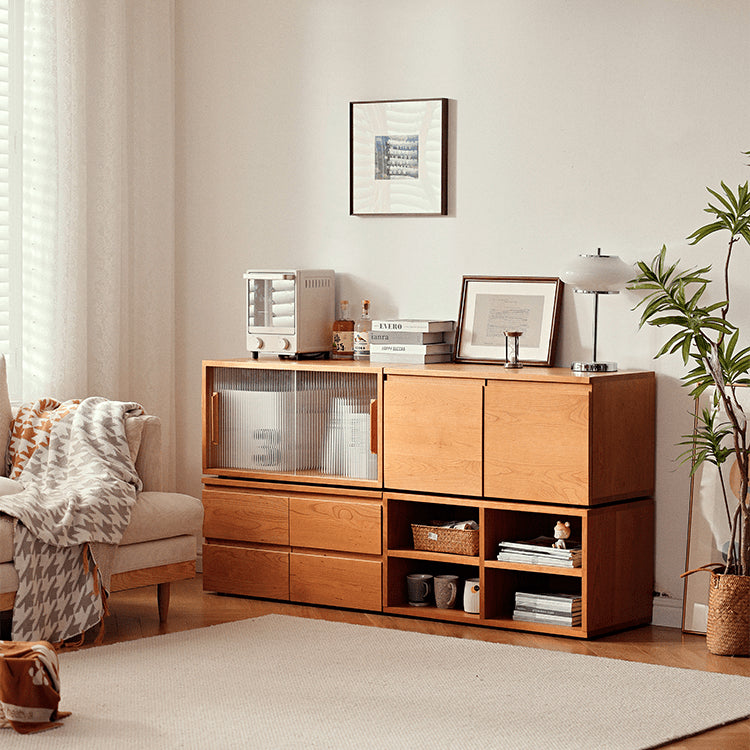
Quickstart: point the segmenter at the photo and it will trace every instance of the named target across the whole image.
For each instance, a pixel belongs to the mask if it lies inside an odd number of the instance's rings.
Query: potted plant
[[[710,266],[680,270],[679,261],[667,264],[665,247],[649,262],[637,262],[638,275],[629,282],[628,288],[648,292],[634,309],[641,309],[640,325],[665,326],[676,330],[655,356],[680,355],[686,368],[682,381],[697,403],[700,396],[708,403],[695,414],[695,431],[682,442],[689,447],[681,456],[692,460],[692,473],[703,463],[712,464],[718,472],[728,519],[728,545],[725,562],[709,561],[702,569],[711,570],[707,640],[709,652],[724,654],[750,654],[750,501],[748,497],[749,451],[747,417],[740,394],[750,383],[750,348],[740,344],[740,329],[730,319],[731,263],[733,252],[744,243],[750,245],[750,193],[747,182],[733,191],[723,181],[719,190],[707,188],[713,199],[705,210],[713,219],[687,237],[693,245],[718,232],[727,233],[728,242],[723,264],[723,300],[707,301],[706,291],[712,283]]]

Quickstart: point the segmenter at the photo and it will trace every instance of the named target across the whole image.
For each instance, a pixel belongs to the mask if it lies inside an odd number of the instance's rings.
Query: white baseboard
[[[653,601],[652,625],[678,628],[682,628],[682,615],[683,603],[681,599],[657,596]]]

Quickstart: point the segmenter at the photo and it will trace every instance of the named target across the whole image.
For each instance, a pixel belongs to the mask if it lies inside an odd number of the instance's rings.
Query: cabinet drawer
[[[377,502],[368,502],[344,498],[302,497],[290,497],[290,542],[292,546],[372,554],[381,554],[382,544],[381,504]]]
[[[384,481],[387,488],[431,492],[482,496],[482,435],[483,381],[459,378],[437,378],[389,375],[384,386]]]
[[[219,490],[207,488],[203,492],[204,516],[204,537],[214,539],[223,539],[268,544],[289,545],[288,513],[289,509],[289,497],[266,494],[256,494],[230,490]]]
[[[289,552],[285,551],[216,544],[203,544],[203,590],[225,593],[289,600]]]
[[[348,608],[382,611],[382,565],[380,561],[329,555],[318,555],[292,552],[290,556],[290,597],[292,601]]]

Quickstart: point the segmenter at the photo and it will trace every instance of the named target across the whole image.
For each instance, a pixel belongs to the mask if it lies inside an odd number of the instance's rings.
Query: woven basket
[[[477,556],[479,549],[479,531],[474,529],[454,529],[428,525],[411,524],[414,542],[414,549],[419,550],[447,553],[471,556]]]
[[[750,655],[750,576],[741,576],[711,572],[707,627],[707,648],[710,653],[718,655],[727,655],[746,656]]]

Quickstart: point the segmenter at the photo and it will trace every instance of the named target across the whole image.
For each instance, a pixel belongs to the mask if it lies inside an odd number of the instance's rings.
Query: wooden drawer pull
[[[370,449],[371,453],[376,454],[378,453],[378,431],[377,408],[377,399],[370,400]]]
[[[213,392],[211,398],[211,407],[210,428],[211,442],[214,446],[219,444],[219,432],[218,428],[219,416],[219,392]]]

